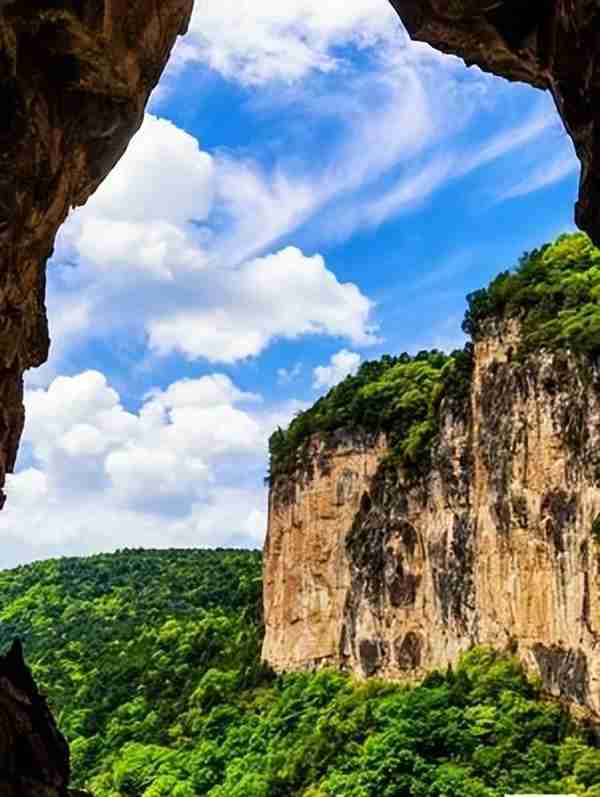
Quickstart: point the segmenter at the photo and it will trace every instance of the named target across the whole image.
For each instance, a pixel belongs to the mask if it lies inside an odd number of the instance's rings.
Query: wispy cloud
[[[565,151],[543,164],[538,165],[522,178],[499,193],[497,197],[498,202],[524,196],[560,182],[566,178],[578,172],[580,165],[572,151]]]
[[[493,103],[494,80],[475,71],[459,84],[455,63],[401,38],[368,58],[367,69],[347,69],[344,90],[326,80],[280,93],[281,112],[293,104],[332,129],[317,158],[301,151],[268,166],[233,152],[203,153],[195,139],[169,122],[149,116],[126,155],[86,208],[74,214],[59,240],[57,259],[86,263],[86,271],[70,269],[56,295],[71,307],[77,294],[86,293],[86,309],[110,319],[114,329],[128,327],[157,354],[177,353],[227,362],[259,354],[275,339],[306,334],[343,335],[357,346],[376,341],[369,318],[371,305],[356,286],[335,285],[333,310],[316,317],[312,289],[300,279],[303,269],[311,269],[315,258],[304,258],[302,268],[290,268],[296,261],[285,244],[298,229],[309,224],[318,242],[348,238],[357,230],[377,226],[418,206],[447,184],[545,139],[557,119],[545,97],[526,119],[479,141],[477,154],[466,153],[458,142],[483,100]],[[505,199],[557,179],[569,167],[561,161],[548,170],[522,177],[523,185],[507,189]],[[329,296],[336,279],[322,262],[320,296]],[[280,291],[274,303],[267,282],[253,283],[268,263],[273,270],[269,279]],[[135,316],[124,310],[135,304]],[[252,296],[242,290],[244,285],[251,286]],[[331,321],[346,317],[346,325]],[[277,259],[263,258],[278,251]]]
[[[421,203],[452,177],[453,169],[453,158],[449,153],[435,158],[416,173],[406,175],[387,192],[373,200],[366,202],[360,212],[364,223],[368,226],[378,226],[386,220]]]
[[[558,117],[554,109],[546,101],[538,103],[537,107],[528,118],[516,125],[507,129],[492,137],[489,141],[480,143],[475,152],[462,152],[455,171],[455,176],[463,176],[499,159],[512,152],[538,139],[551,129],[556,129],[559,123]]]
[[[417,164],[408,167],[391,187],[374,196],[352,204],[337,221],[339,231],[348,236],[356,229],[362,227],[376,227],[393,217],[414,208],[425,201],[441,188],[532,144],[540,142],[549,133],[557,129],[558,117],[547,101],[543,99],[528,118],[502,131],[487,141],[482,139],[475,155],[464,151],[453,142],[452,137],[444,141],[434,141],[439,146],[417,160]],[[574,170],[578,166],[572,155],[567,153],[558,157],[549,168],[536,168],[531,172],[525,169],[526,177],[518,184],[500,197],[506,199],[536,190],[559,180]],[[562,148],[569,148],[570,144],[563,136],[557,144]]]
[[[197,62],[204,64],[231,80],[247,85],[257,86],[273,81],[294,82],[313,72],[333,72],[344,62],[336,48],[351,44],[359,48],[368,47],[392,35],[402,26],[392,7],[380,0],[329,0],[325,3],[318,0],[288,0],[284,3],[273,0],[221,0],[218,4],[211,0],[196,0],[188,35],[175,52],[175,66]]]
[[[304,367],[300,361],[289,368],[281,368],[277,369],[277,382],[281,385],[288,385],[296,381],[300,376]]]

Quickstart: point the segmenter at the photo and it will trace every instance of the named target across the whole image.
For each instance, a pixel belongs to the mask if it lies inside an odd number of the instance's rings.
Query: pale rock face
[[[311,473],[285,484],[280,481],[271,491],[269,528],[265,554],[265,657],[276,670],[311,668],[325,664],[342,667],[362,676],[376,675],[393,679],[416,679],[433,669],[455,664],[461,652],[478,643],[514,651],[530,670],[538,672],[548,690],[600,714],[600,539],[591,530],[600,512],[600,369],[582,365],[565,353],[535,355],[522,362],[515,362],[516,329],[494,330],[475,346],[475,367],[469,406],[443,406],[440,438],[433,451],[432,469],[425,477],[379,466],[386,451],[384,441],[347,437],[327,454],[316,442]]]
[[[350,572],[346,562],[344,537],[339,528],[349,529],[359,509],[362,495],[367,490],[386,449],[384,440],[366,440],[346,434],[338,442],[334,456],[328,457],[322,444],[316,441],[311,457],[323,465],[315,479],[307,475],[297,483],[280,485],[281,489],[272,490],[269,505],[269,526],[265,549],[265,566],[264,575],[267,631],[263,656],[270,661],[276,661],[281,669],[293,669],[309,665],[337,664],[339,656],[339,635],[343,617],[344,599],[350,588]]]

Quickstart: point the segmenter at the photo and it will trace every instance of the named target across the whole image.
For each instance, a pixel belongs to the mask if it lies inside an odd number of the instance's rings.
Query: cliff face
[[[51,254],[56,231],[72,207],[83,204],[122,155],[131,137],[141,124],[145,104],[164,67],[177,34],[185,31],[193,0],[83,0],[63,2],[4,2],[0,2],[0,504],[5,471],[12,470],[23,424],[22,375],[25,369],[42,364],[47,357],[49,341],[44,301],[46,261]]]
[[[6,657],[0,657],[0,793],[5,797],[76,797],[78,792],[68,792],[69,770],[69,755],[66,742],[57,729],[46,705],[45,699],[40,695],[23,660],[20,644],[16,643]]]
[[[334,665],[338,663],[340,629],[344,620],[344,602],[352,583],[344,546],[345,536],[339,529],[350,529],[359,509],[362,495],[367,491],[386,450],[384,440],[347,434],[338,436],[334,456],[316,439],[311,455],[311,467],[294,481],[281,480],[274,485],[269,504],[270,516],[264,563],[265,603],[267,630],[263,653],[264,657],[281,669],[295,669],[311,662]]]
[[[580,194],[576,209],[576,223],[600,244],[600,105],[597,100],[600,87],[600,0],[538,0],[534,2],[519,0],[391,0],[412,37],[427,42],[441,51],[461,56],[468,65],[476,64],[483,69],[511,80],[521,81],[552,92],[559,112],[572,139],[582,166]]]
[[[277,669],[297,669],[332,664],[365,675],[415,679],[433,668],[444,668],[475,643],[514,650],[529,668],[539,673],[547,689],[600,713],[600,516],[600,370],[563,353],[539,355],[515,362],[515,330],[509,326],[492,330],[475,345],[475,366],[468,405],[442,404],[440,437],[434,447],[430,473],[420,476],[383,464],[384,442],[345,436],[325,454],[316,440],[308,470],[301,478],[279,479],[271,490],[269,527],[265,553],[266,659]]]

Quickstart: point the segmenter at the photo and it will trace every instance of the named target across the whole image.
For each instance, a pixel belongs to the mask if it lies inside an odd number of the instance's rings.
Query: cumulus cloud
[[[224,0],[217,4],[209,0],[197,0],[188,34],[176,51],[176,66],[198,60],[232,80],[249,85],[258,85],[273,80],[292,82],[312,71],[331,72],[340,66],[342,58],[335,48],[350,44],[362,49],[396,34],[401,25],[396,14],[384,0],[354,0],[350,4],[344,0],[288,0],[284,3],[273,0]]]
[[[310,258],[294,247],[288,247],[280,252],[245,264],[233,274],[229,272],[215,277],[214,289],[218,286],[219,298],[215,307],[189,309],[173,313],[151,322],[149,329],[151,347],[161,354],[177,350],[191,359],[201,356],[211,361],[232,362],[257,354],[264,350],[270,341],[278,337],[293,339],[309,334],[325,334],[347,338],[358,344],[369,345],[377,340],[368,320],[373,306],[353,283],[342,284],[326,267],[323,258],[317,255]]]
[[[137,482],[150,487],[149,498],[196,489],[210,479],[210,466],[219,456],[257,454],[263,444],[263,429],[253,416],[236,405],[246,402],[257,402],[257,396],[240,392],[226,375],[215,374],[195,380],[180,380],[164,391],[155,390],[148,394],[138,413],[131,413],[124,408],[116,391],[109,386],[104,375],[97,371],[88,371],[73,377],[58,377],[45,389],[29,390],[26,395],[27,425],[23,440],[31,444],[34,459],[41,464],[56,488],[72,486],[73,475],[85,470],[87,487],[102,486],[113,489],[127,502],[129,493],[138,496]],[[91,482],[88,475],[93,468],[98,478]]]
[[[488,95],[493,79],[475,72],[457,79],[458,62],[403,40],[370,52],[367,69],[346,68],[344,86],[312,84],[277,92],[283,117],[291,108],[337,132],[319,140],[319,158],[310,157],[310,149],[267,165],[235,152],[205,153],[192,135],[163,119],[148,115],[126,154],[86,207],[75,212],[61,233],[51,271],[50,296],[54,319],[71,317],[72,322],[55,336],[63,341],[57,355],[67,361],[70,346],[81,346],[97,329],[88,319],[102,317],[104,329],[148,348],[150,356],[174,354],[228,363],[259,355],[274,341],[316,334],[343,338],[355,347],[375,342],[374,306],[355,284],[340,282],[322,257],[313,253],[324,239],[344,240],[358,228],[376,226],[422,202],[443,185],[544,136],[549,125],[548,100],[520,125],[510,125],[481,143],[481,156],[468,156],[447,143],[463,129],[483,102],[494,103]],[[330,8],[305,7],[301,1],[293,11],[265,4],[263,21],[287,19],[290,12],[329,31],[323,41],[338,41],[336,30],[353,30],[350,19],[363,19],[371,5],[334,14]],[[316,240],[307,253],[293,245],[293,232],[309,225]],[[61,363],[55,358],[54,367],[38,378],[37,384],[47,384]]]
[[[309,334],[338,336],[364,346],[376,340],[371,320],[372,304],[355,284],[339,282],[320,255],[308,256],[293,246],[263,257],[250,257],[251,253],[277,238],[311,202],[308,189],[293,187],[282,174],[267,179],[245,162],[234,163],[228,158],[217,160],[200,150],[196,139],[168,122],[149,115],[126,155],[86,207],[72,216],[59,240],[57,261],[80,264],[82,268],[62,267],[58,294],[67,308],[82,294],[86,296],[87,319],[91,308],[113,331],[130,329],[160,355],[177,352],[190,359],[205,358],[212,362],[231,362],[260,354],[274,339],[293,339]],[[220,229],[225,218],[227,233]]]
[[[133,138],[125,155],[83,209],[73,214],[61,235],[61,256],[90,263],[102,278],[116,284],[133,281],[143,275],[146,279],[173,280],[179,273],[198,270],[203,264],[203,252],[197,241],[193,224],[205,220],[213,206],[215,186],[215,168],[213,158],[201,150],[196,139],[167,120],[147,114],[140,130]]]
[[[351,374],[355,374],[359,367],[361,360],[360,354],[343,349],[332,356],[328,365],[316,367],[313,372],[313,385],[315,389],[328,388],[334,387],[346,377]]]
[[[71,377],[56,377],[49,386],[26,391],[27,424],[23,441],[31,456],[21,471],[8,479],[9,502],[3,516],[3,531],[8,545],[23,552],[28,544],[31,556],[51,553],[56,545],[78,552],[128,546],[260,545],[266,527],[265,502],[262,477],[266,471],[266,438],[277,424],[285,425],[300,406],[295,402],[266,407],[260,396],[240,390],[225,374],[212,374],[196,379],[180,379],[163,390],[150,390],[136,413],[125,409],[118,393],[99,371],[86,371]]]

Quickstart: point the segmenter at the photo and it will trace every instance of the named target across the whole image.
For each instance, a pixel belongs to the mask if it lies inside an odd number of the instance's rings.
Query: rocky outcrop
[[[474,369],[469,401],[442,403],[439,437],[433,449],[430,471],[425,474],[385,465],[385,441],[346,435],[325,451],[316,438],[308,468],[294,478],[279,478],[271,489],[269,526],[265,552],[265,658],[278,670],[333,665],[364,675],[409,680],[456,662],[461,652],[478,643],[513,651],[542,678],[547,690],[600,713],[600,367],[563,352],[515,359],[518,338],[514,327],[491,328],[475,345]]]
[[[476,64],[484,70],[512,80],[521,81],[552,92],[560,114],[573,141],[582,166],[580,194],[576,209],[577,224],[600,245],[600,72],[600,0],[450,0],[391,0],[412,37],[427,42],[439,50],[462,57],[468,65]]]
[[[67,744],[55,725],[44,698],[38,691],[24,662],[20,643],[16,641],[8,654],[0,659],[0,793],[4,797],[76,797],[77,792],[68,792],[70,770]]]
[[[265,602],[267,630],[263,654],[280,669],[295,669],[308,663],[337,665],[339,658],[340,629],[343,623],[344,602],[352,581],[344,546],[344,530],[350,529],[359,509],[361,497],[368,489],[386,451],[385,440],[349,433],[338,435],[334,446],[335,454],[318,439],[314,439],[310,459],[312,467],[292,480],[280,479],[273,485],[269,505],[269,524],[264,560]]]
[[[193,0],[77,0],[17,2],[0,2],[0,506],[5,472],[12,469],[23,424],[22,377],[24,370],[45,362],[49,344],[44,298],[46,261],[51,254],[56,231],[72,207],[83,204],[119,159],[142,120],[145,104],[165,65],[177,34],[185,31]]]

